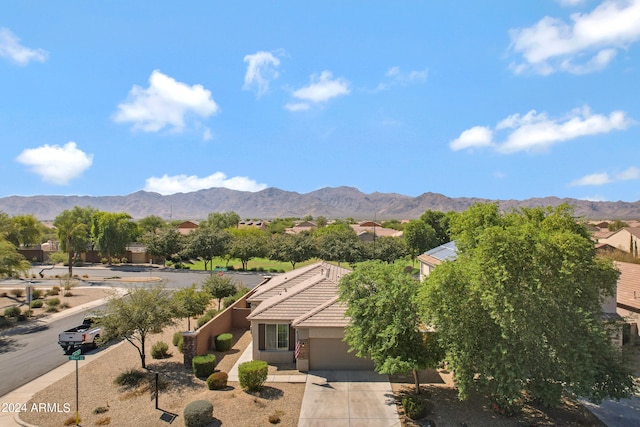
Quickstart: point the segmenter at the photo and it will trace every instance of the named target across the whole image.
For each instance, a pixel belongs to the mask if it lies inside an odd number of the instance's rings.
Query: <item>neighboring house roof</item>
[[[364,223],[367,224],[372,224],[370,225],[350,225],[351,227],[356,233],[359,236],[364,234],[373,233],[378,237],[387,237],[385,236],[394,237],[399,237],[403,235],[404,232],[393,229],[386,228],[379,226],[373,226],[373,223]]]
[[[615,262],[616,265],[620,271],[620,275],[617,284],[617,306],[635,312],[640,313],[640,264],[636,264],[620,262]]]
[[[455,260],[457,257],[457,247],[455,242],[451,241],[430,250],[419,256],[418,257],[419,260],[426,263],[434,266],[438,265],[444,261],[449,260]]]
[[[335,297],[327,301],[323,304],[297,318],[292,322],[292,326],[297,327],[338,327],[343,328],[347,326],[349,322],[349,318],[345,317],[346,305],[342,302],[338,300],[338,296]]]
[[[317,224],[313,222],[309,221],[305,221],[295,225],[294,227],[285,229],[285,233],[292,234],[298,234],[303,232],[307,232],[317,228]]]
[[[196,223],[191,221],[185,221],[179,224],[178,224],[176,228],[177,228],[179,233],[185,235],[190,233],[199,227],[200,226]]]

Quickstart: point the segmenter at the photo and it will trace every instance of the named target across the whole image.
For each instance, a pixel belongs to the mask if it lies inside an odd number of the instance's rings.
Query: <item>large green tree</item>
[[[16,247],[27,246],[40,243],[42,235],[42,226],[35,216],[31,214],[25,215],[17,215],[12,217],[11,220],[13,224],[12,231],[9,235],[8,238]]]
[[[404,228],[403,235],[412,258],[414,258],[428,250],[438,246],[438,242],[435,230],[429,225],[423,221],[418,219],[419,220],[412,220],[407,223]]]
[[[284,262],[290,262],[294,270],[297,263],[306,261],[313,258],[316,253],[316,248],[315,243],[311,236],[307,233],[301,233],[297,234],[279,234],[272,236],[269,245],[269,259]]]
[[[355,265],[354,271],[342,277],[339,284],[339,298],[347,304],[346,315],[350,320],[345,332],[345,340],[359,357],[370,357],[373,361],[377,372],[387,374],[413,371],[416,393],[420,393],[418,369],[436,365],[441,358],[434,336],[426,334],[419,319],[417,300],[418,283],[412,276],[404,272],[401,266],[375,261],[367,261]]]
[[[92,218],[92,226],[91,231],[94,242],[102,255],[106,255],[109,263],[111,264],[113,256],[123,255],[126,251],[126,247],[132,240],[137,231],[137,227],[129,214],[125,213],[99,212],[95,212]]]
[[[211,265],[211,270],[213,270],[213,258],[224,255],[231,240],[231,236],[229,232],[223,229],[202,226],[191,232],[187,237],[184,251],[188,258],[198,258],[204,261],[204,269],[207,270],[207,265]]]
[[[184,249],[184,236],[180,234],[176,228],[169,227],[160,230],[156,233],[149,232],[143,236],[143,243],[146,245],[147,251],[150,255],[162,257],[164,261],[169,260],[176,260],[181,256],[179,255]]]
[[[239,229],[229,229],[232,236],[228,249],[230,257],[241,259],[243,271],[247,269],[247,265],[250,260],[255,257],[262,257],[267,255],[268,247],[268,233],[256,227],[248,227]]]
[[[15,245],[5,239],[4,237],[0,236],[0,277],[12,277],[19,273],[27,274],[31,264],[26,260],[24,256],[19,253]]]
[[[337,222],[318,229],[314,232],[319,257],[324,260],[342,262],[356,262],[360,260],[361,256],[361,245],[356,233],[348,224],[341,222]]]
[[[68,275],[72,278],[73,264],[76,257],[87,250],[91,241],[91,229],[92,217],[96,210],[90,207],[85,207],[75,206],[70,210],[66,210],[59,214],[54,220],[53,224],[56,228],[62,251],[68,252]]]
[[[458,243],[458,260],[443,263],[429,275],[421,290],[422,308],[426,321],[436,328],[453,370],[460,397],[465,399],[471,390],[478,390],[491,396],[496,404],[505,409],[516,408],[526,397],[550,406],[558,403],[563,389],[595,401],[608,397],[618,398],[626,396],[633,390],[633,379],[620,361],[620,352],[610,342],[601,307],[603,297],[613,295],[618,274],[611,262],[596,257],[594,246],[585,228],[577,223],[570,208],[564,205],[554,209],[532,208],[501,214],[496,204],[477,204],[457,216],[451,222],[452,237]]]
[[[203,226],[221,230],[229,228],[236,228],[240,220],[240,216],[232,210],[227,212],[217,212],[209,213],[206,221],[199,225]]]
[[[164,285],[158,285],[150,288],[140,287],[130,289],[128,295],[124,297],[112,297],[107,304],[98,321],[103,330],[101,338],[106,340],[121,338],[126,340],[135,347],[139,355],[142,369],[146,369],[146,343],[150,334],[162,332],[163,328],[174,323],[174,317],[177,313],[171,292],[166,289]]]

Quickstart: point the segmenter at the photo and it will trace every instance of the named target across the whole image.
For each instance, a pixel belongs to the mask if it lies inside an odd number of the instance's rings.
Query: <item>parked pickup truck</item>
[[[97,347],[99,337],[102,329],[98,326],[94,326],[95,317],[85,317],[82,324],[74,328],[65,331],[59,334],[58,344],[62,347],[66,354],[73,352],[74,350],[86,345]]]

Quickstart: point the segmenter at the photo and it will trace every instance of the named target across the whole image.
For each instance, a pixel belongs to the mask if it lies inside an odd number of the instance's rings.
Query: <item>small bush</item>
[[[22,297],[24,293],[23,289],[21,289],[17,288],[19,289],[13,289],[10,291],[12,295],[13,295],[17,298],[18,298]]]
[[[172,340],[173,345],[177,347],[179,342],[179,341],[183,339],[183,333],[180,331],[174,333]]]
[[[218,312],[214,309],[210,309],[206,311],[204,315],[200,317],[197,321],[197,328],[199,328],[212,319]]]
[[[210,375],[206,381],[209,390],[220,390],[226,388],[227,384],[228,377],[227,373],[221,371],[219,372],[215,372]]]
[[[57,307],[55,306],[48,306],[45,310],[46,313],[54,313],[59,311]]]
[[[5,316],[8,317],[15,317],[19,316],[21,312],[20,308],[16,306],[11,306],[13,307],[9,307],[5,308],[4,313]]]
[[[237,301],[238,297],[234,295],[232,296],[230,296],[223,298],[222,302],[223,304],[223,308],[227,308]]]
[[[264,383],[267,378],[268,366],[265,361],[257,360],[242,363],[238,367],[239,382],[242,388],[251,391],[260,391],[263,387]]]
[[[125,387],[137,387],[146,377],[146,373],[142,371],[135,369],[131,369],[118,375],[114,381],[115,384]]]
[[[168,344],[162,341],[159,341],[152,346],[151,354],[153,359],[164,359],[170,357],[170,355],[168,352]]]
[[[280,415],[278,414],[273,414],[268,417],[268,419],[269,423],[273,424],[277,424],[281,422]]]
[[[100,261],[103,264],[108,264],[108,259],[106,257],[102,257]]]
[[[193,371],[195,376],[201,378],[206,378],[210,376],[215,370],[216,358],[214,354],[209,354],[205,355],[197,356],[192,359],[192,365]]]
[[[206,427],[212,422],[213,406],[211,402],[204,400],[198,400],[190,403],[185,407],[183,414],[185,427]]]
[[[59,295],[60,291],[60,289],[58,286],[54,286],[54,287],[46,292],[46,296],[54,296]]]
[[[60,299],[56,297],[46,300],[46,304],[50,307],[54,307],[60,304]]]
[[[22,313],[18,315],[16,319],[18,320],[16,321],[26,321],[27,319],[27,315],[24,313]]]
[[[226,351],[230,350],[232,346],[233,336],[231,333],[227,333],[216,336],[214,341],[215,343],[215,347],[217,351]]]
[[[34,300],[30,303],[30,307],[33,308],[40,308],[42,307],[44,303],[43,300],[37,299],[38,300]]]
[[[66,309],[71,307],[69,303],[65,302],[62,302],[60,305],[61,310],[62,309]]]
[[[37,300],[41,298],[43,294],[43,290],[39,289],[33,289],[32,292],[32,300]]]
[[[182,337],[179,341],[177,347],[179,352],[182,353],[183,353],[184,342],[184,338]]]
[[[428,406],[426,401],[420,396],[408,395],[403,397],[401,401],[405,411],[405,415],[410,418],[415,420],[420,418],[425,415]]]
[[[96,415],[104,413],[108,411],[110,409],[107,407],[97,407],[91,412]]]
[[[67,297],[72,297],[74,294],[73,293],[69,291],[65,291],[64,296]]]

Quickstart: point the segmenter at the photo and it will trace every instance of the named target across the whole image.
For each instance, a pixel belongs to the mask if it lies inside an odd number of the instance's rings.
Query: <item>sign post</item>
[[[78,395],[79,397],[78,386],[78,361],[80,360],[84,360],[85,356],[81,355],[81,349],[78,349],[69,356],[69,360],[75,360],[76,370],[76,425],[79,425],[79,403],[78,405],[79,400]]]

